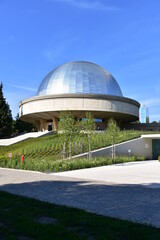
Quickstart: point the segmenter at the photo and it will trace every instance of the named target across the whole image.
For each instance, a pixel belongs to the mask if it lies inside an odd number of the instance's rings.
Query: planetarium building
[[[21,120],[28,122],[36,123],[36,125],[39,131],[54,130],[58,128],[59,115],[63,111],[71,111],[77,119],[85,118],[86,112],[91,112],[101,128],[104,128],[109,118],[113,118],[119,122],[132,122],[139,119],[139,110],[140,104],[135,100],[123,97],[122,92],[117,82],[113,76],[103,68],[96,64],[84,61],[75,61],[73,62],[66,63],[54,69],[44,78],[39,87],[36,96],[23,100],[19,104],[19,113]]]

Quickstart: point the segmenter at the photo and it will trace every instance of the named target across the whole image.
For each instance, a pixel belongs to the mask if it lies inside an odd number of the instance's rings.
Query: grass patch
[[[39,159],[50,159],[54,160],[63,158],[62,157],[62,144],[60,137],[56,134],[52,134],[52,135],[40,137],[41,138],[32,138],[9,146],[1,147],[0,148],[0,157],[3,158],[8,159],[8,153],[12,151],[12,158],[16,160],[20,159],[23,153],[26,159],[30,159],[34,160]],[[72,147],[72,155],[74,155],[88,151],[88,140],[87,136],[83,136],[79,135],[80,136],[76,136],[73,140]],[[107,140],[105,135],[104,132],[95,132],[91,140],[91,144],[92,150],[107,146],[111,145],[110,144]],[[143,132],[139,131],[121,131],[119,134],[119,139],[118,137],[117,143],[118,143],[136,138],[141,136]],[[66,151],[68,150],[67,148]]]
[[[42,137],[34,139],[29,139],[7,147],[0,147],[0,167],[14,168],[19,169],[33,170],[45,172],[55,172],[71,170],[92,167],[107,165],[112,164],[111,160],[108,158],[96,158],[91,160],[83,159],[78,159],[68,160],[62,161],[62,143],[60,138],[56,133],[51,135]],[[72,143],[72,155],[83,153],[88,151],[88,140],[87,136],[82,136],[80,135],[75,137]],[[104,132],[95,132],[91,140],[91,144],[92,150],[108,146],[110,144],[107,140]],[[121,131],[118,138],[116,143],[122,142],[140,137],[142,133],[141,131]],[[131,161],[146,160],[142,157],[118,157],[115,162],[118,163]],[[22,166],[21,162],[21,157],[24,153],[24,162]],[[8,156],[9,152],[13,153],[11,161]],[[66,145],[66,152],[69,150]],[[148,132],[143,132],[144,134]]]
[[[153,227],[133,223],[126,221],[111,218],[89,213],[85,211],[67,207],[55,205],[28,198],[21,197],[4,192],[0,192],[0,197],[1,201],[0,208],[0,239],[35,239],[39,240],[50,239],[60,239],[58,240],[66,239],[99,239],[97,240],[105,239],[110,240],[114,239],[123,240],[140,240],[144,239],[149,240],[156,240],[160,239],[160,230]]]
[[[25,160],[22,165],[20,161],[11,160],[13,161],[2,159],[0,161],[0,166],[3,167],[11,168],[28,170],[44,172],[58,172],[74,170],[94,167],[103,166],[121,163],[131,162],[138,161],[142,161],[146,160],[146,158],[142,156],[133,156],[129,157],[125,156],[119,156],[115,158],[114,163],[111,158],[103,157],[96,157],[91,159],[83,158],[70,159],[62,160],[54,160],[56,161],[50,160]]]

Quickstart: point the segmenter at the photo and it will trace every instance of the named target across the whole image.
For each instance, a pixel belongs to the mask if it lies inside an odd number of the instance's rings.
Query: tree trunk
[[[114,147],[112,143],[111,155],[112,159],[112,161],[114,161]]]
[[[112,138],[112,159],[113,163],[115,159],[115,146],[113,136]]]
[[[71,141],[69,144],[69,159],[73,158],[72,157],[71,150]]]
[[[115,162],[115,145],[113,143],[113,162]]]
[[[63,156],[63,161],[65,158],[65,143],[64,141],[63,148],[63,154],[62,152]]]
[[[89,161],[92,157],[91,150],[90,139],[90,135],[88,139],[89,141]]]

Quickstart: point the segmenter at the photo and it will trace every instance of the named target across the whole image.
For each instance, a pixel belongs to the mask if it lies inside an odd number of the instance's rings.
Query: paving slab
[[[160,163],[156,160],[152,160],[154,161],[132,162],[128,163],[118,164],[107,166],[98,167],[79,170],[57,173],[53,174],[56,176],[70,177],[74,178],[90,180],[97,181],[102,181],[107,183],[122,184],[136,184],[141,185],[152,188],[159,188],[160,186]]]
[[[71,171],[67,173],[49,174],[29,171],[6,169],[0,168],[0,190],[7,191],[16,194],[33,198],[52,203],[74,207],[87,210],[88,211],[103,215],[151,225],[160,228],[160,190],[159,186],[160,182],[159,165],[158,161],[148,161],[148,162],[132,164],[128,164],[88,169],[77,171]],[[113,172],[109,174],[110,170],[104,170],[111,168]],[[140,180],[140,172],[144,176]],[[122,180],[118,181],[118,174],[120,179]],[[136,179],[139,174],[139,180]],[[156,184],[157,188],[152,186]],[[117,180],[113,180],[115,176]]]

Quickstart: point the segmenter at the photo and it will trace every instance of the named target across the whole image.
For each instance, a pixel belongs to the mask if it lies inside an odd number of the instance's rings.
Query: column
[[[46,125],[46,120],[44,119],[40,119],[41,127],[41,129],[43,132],[49,129],[46,128],[47,123]]]
[[[36,120],[38,121],[35,121],[36,126],[39,133],[41,130],[41,125],[40,121]]]
[[[53,117],[52,119],[53,123],[53,131],[57,131],[58,129],[58,118],[57,117]]]

